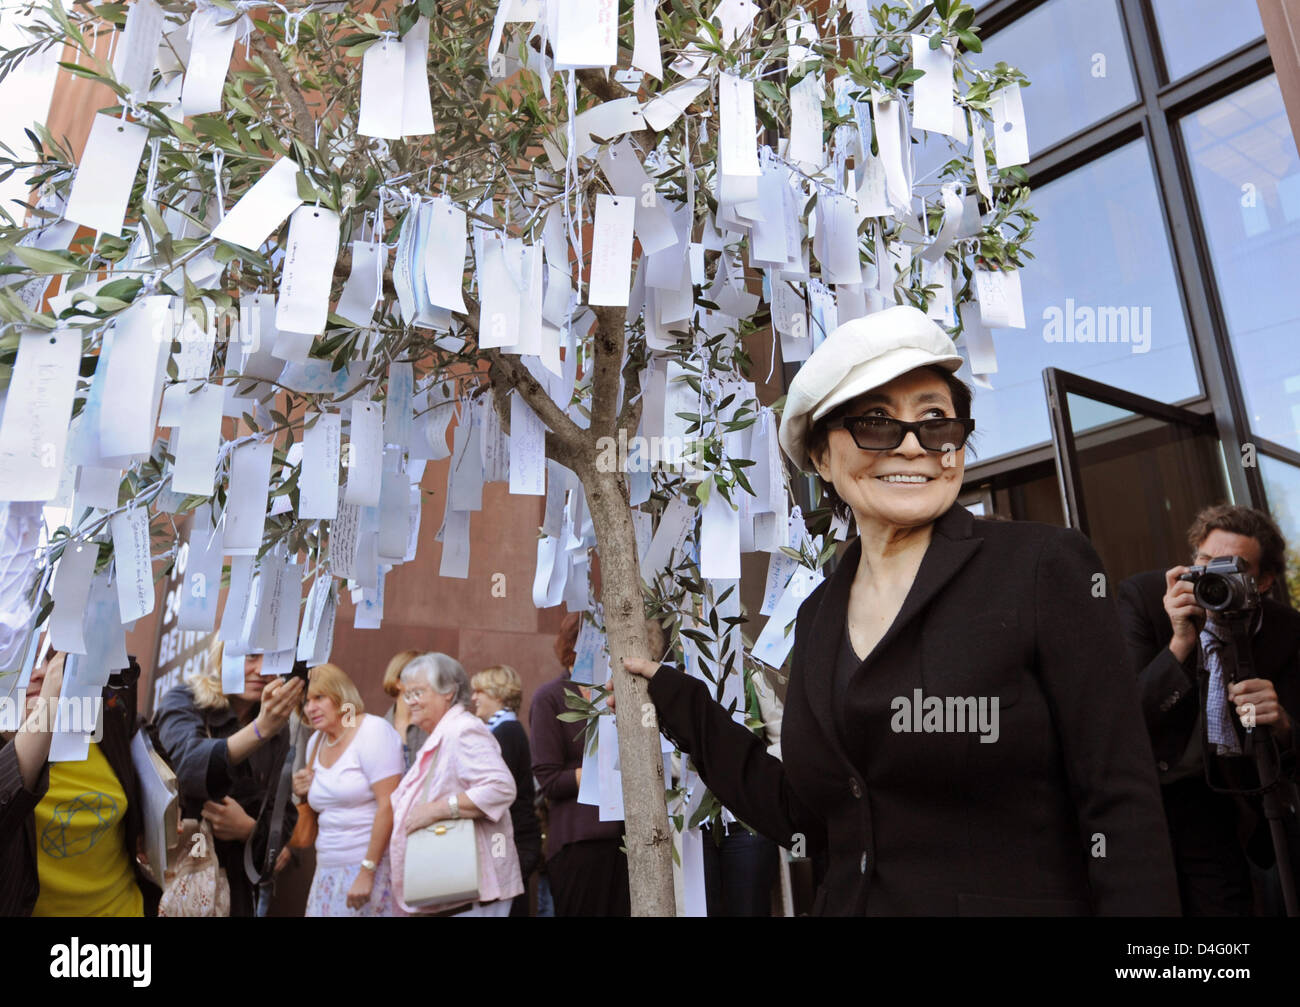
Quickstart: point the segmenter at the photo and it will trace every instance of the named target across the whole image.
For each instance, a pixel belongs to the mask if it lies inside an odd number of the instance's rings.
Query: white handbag
[[[466,817],[436,822],[407,836],[403,880],[403,901],[411,907],[420,908],[434,905],[478,900],[479,893],[479,855],[474,821]],[[431,764],[420,804],[427,803],[434,768]]]

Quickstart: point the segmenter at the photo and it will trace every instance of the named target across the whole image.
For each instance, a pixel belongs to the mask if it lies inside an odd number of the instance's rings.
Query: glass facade
[[[1180,124],[1223,312],[1253,428],[1257,434],[1293,450],[1300,450],[1300,354],[1297,350],[1297,335],[1300,331],[1300,306],[1295,297],[1296,270],[1300,260],[1300,160],[1275,75],[1269,76],[1185,117]]]
[[[1300,607],[1300,468],[1266,456],[1260,456],[1259,462],[1268,498],[1270,511],[1288,543],[1287,558],[1287,574],[1288,588],[1293,605]]]
[[[1136,140],[1034,191],[1031,205],[1039,218],[1030,246],[1035,256],[1021,273],[1027,329],[994,331],[999,371],[989,376],[993,390],[977,389],[974,400],[977,458],[984,460],[1051,439],[1042,375],[1043,368],[1052,366],[1161,401],[1176,402],[1201,393],[1145,140]]]
[[[1137,92],[1116,0],[1050,0],[984,41],[983,53],[970,56],[974,64],[985,69],[1003,61],[1025,72],[1031,85],[1021,89],[1031,153],[1039,152],[1137,100]]]
[[[1264,32],[1255,0],[1151,0],[1160,39],[1161,48],[1170,80],[1177,80],[1238,48],[1263,36]]]

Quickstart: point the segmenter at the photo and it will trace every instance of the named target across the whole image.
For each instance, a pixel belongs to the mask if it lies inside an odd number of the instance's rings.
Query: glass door
[[[1213,416],[1165,404],[1054,368],[1043,370],[1061,500],[1066,523],[1091,538],[1113,583],[1145,570],[1162,569],[1187,560],[1186,530],[1201,507],[1232,500]]]

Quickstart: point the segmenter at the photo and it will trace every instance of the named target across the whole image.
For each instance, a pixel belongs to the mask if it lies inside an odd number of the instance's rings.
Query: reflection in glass
[[[1002,61],[1025,72],[1031,85],[1022,90],[1031,154],[1041,151],[1136,100],[1137,96],[1126,43],[1115,0],[1051,0],[985,40],[983,53],[969,56],[975,65],[987,69]]]
[[[1296,266],[1300,259],[1300,161],[1275,75],[1255,83],[1183,119],[1181,123],[1223,309],[1242,384],[1253,433],[1300,451],[1300,357],[1295,337],[1300,328],[1300,305],[1296,298]]]
[[[1131,417],[1133,412],[1090,398],[1073,393],[1066,393],[1072,428],[1078,433]]]
[[[1293,606],[1300,607],[1300,469],[1271,457],[1260,455],[1258,459],[1270,511],[1287,541],[1287,583]]]
[[[975,432],[972,441],[980,461],[1051,439],[1041,370],[1050,365],[1169,404],[1195,397],[1200,390],[1145,141],[1138,140],[1034,191],[1032,203],[1040,219],[1029,247],[1035,256],[1021,273],[1027,329],[995,329],[998,371],[988,377],[994,389],[977,388],[974,399]],[[964,364],[961,375],[969,381],[969,366]]]
[[[1256,0],[1151,0],[1170,81],[1176,80],[1247,43],[1262,37],[1264,33]]]

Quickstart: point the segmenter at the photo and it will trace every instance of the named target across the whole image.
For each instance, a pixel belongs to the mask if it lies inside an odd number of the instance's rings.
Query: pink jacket
[[[457,703],[443,716],[392,795],[394,820],[390,850],[395,915],[417,915],[452,908],[456,903],[433,905],[417,909],[404,904],[403,889],[406,842],[406,820],[412,809],[423,801],[427,773],[434,773],[427,800],[431,801],[463,792],[487,817],[474,820],[479,856],[479,900],[483,902],[512,898],[524,891],[509,810],[516,796],[516,784],[489,729],[476,715]]]

